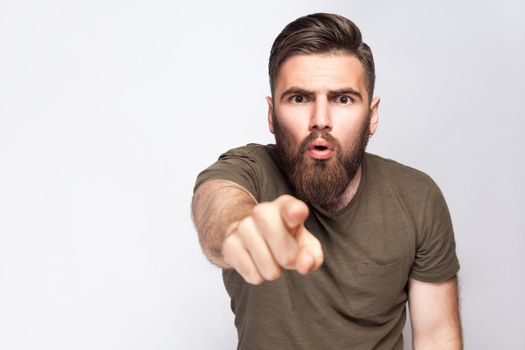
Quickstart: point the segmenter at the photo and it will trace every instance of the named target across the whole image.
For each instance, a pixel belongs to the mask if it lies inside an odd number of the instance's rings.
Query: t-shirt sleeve
[[[430,190],[424,205],[423,218],[417,237],[415,260],[411,270],[410,276],[418,280],[426,282],[432,282],[443,281],[455,276],[460,267],[456,253],[456,248],[452,223],[448,208],[442,193],[435,183]]]
[[[228,180],[236,183],[246,189],[254,196],[257,201],[260,201],[259,195],[260,189],[258,165],[250,147],[246,146],[230,150],[222,154],[217,161],[199,174],[196,181],[193,191],[195,192],[200,185],[209,180]]]

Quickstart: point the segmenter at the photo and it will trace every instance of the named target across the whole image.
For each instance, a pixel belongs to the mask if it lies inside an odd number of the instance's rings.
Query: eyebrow
[[[308,96],[314,95],[314,92],[312,91],[297,87],[292,86],[282,93],[279,100],[282,102],[287,96],[296,94],[303,95],[310,95]],[[333,90],[329,90],[328,95],[341,95],[345,94],[353,96],[361,101],[363,99],[361,94],[353,88],[349,87],[344,87],[344,88]]]

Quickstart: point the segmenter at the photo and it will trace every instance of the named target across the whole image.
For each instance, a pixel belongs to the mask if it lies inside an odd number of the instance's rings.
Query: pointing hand
[[[248,282],[252,284],[259,284],[266,280],[276,280],[282,273],[282,269],[293,269],[304,275],[318,268],[323,263],[323,253],[319,240],[304,227],[304,222],[308,216],[308,208],[305,203],[289,195],[283,195],[271,202],[264,202],[256,205],[249,216],[232,224],[222,246],[222,254],[225,262],[233,268]]]

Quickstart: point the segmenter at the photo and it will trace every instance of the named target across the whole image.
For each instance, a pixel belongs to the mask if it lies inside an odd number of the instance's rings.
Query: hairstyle
[[[375,80],[375,70],[372,52],[369,46],[363,42],[360,30],[353,22],[342,16],[325,13],[316,13],[301,17],[288,24],[276,38],[271,49],[269,61],[269,72],[271,92],[273,97],[275,86],[275,81],[282,65],[286,59],[294,55],[301,54],[341,53],[354,55],[361,63],[365,72],[365,77],[370,101],[373,95]]]

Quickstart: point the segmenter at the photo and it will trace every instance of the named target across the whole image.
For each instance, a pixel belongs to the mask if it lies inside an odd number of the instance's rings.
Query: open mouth
[[[308,147],[308,152],[310,156],[316,159],[326,159],[332,156],[334,149],[333,145],[324,139],[318,138],[310,143]]]

